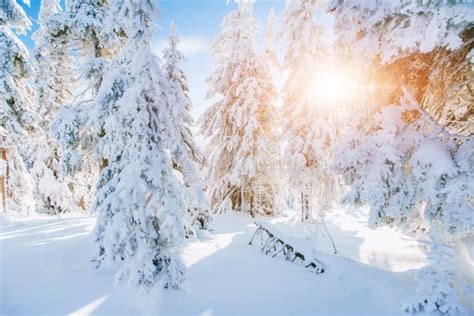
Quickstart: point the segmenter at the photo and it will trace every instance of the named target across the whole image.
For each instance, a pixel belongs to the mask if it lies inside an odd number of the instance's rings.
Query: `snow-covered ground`
[[[414,292],[413,270],[424,264],[425,257],[414,240],[395,231],[374,231],[364,228],[362,219],[343,225],[337,222],[337,216],[333,216],[328,223],[341,256],[363,262],[359,263],[329,254],[320,254],[320,260],[326,265],[326,273],[319,275],[310,273],[300,266],[261,254],[257,248],[247,245],[255,229],[250,217],[240,214],[227,214],[215,217],[215,230],[212,235],[201,237],[201,241],[192,241],[184,250],[182,256],[188,269],[186,286],[181,292],[157,288],[148,293],[132,293],[123,285],[114,288],[114,269],[104,269],[96,270],[90,261],[93,247],[89,234],[95,223],[95,218],[86,216],[66,216],[59,220],[54,217],[37,217],[18,219],[14,221],[0,218],[0,248],[1,254],[0,281],[0,315],[45,315],[74,314],[115,315],[138,314],[175,315],[405,315],[398,308],[398,302]],[[283,231],[291,233],[307,245],[313,245],[312,241],[306,239],[304,232],[297,224],[288,225],[292,218],[272,219],[274,225]],[[321,250],[330,249],[329,241],[321,237],[317,248]]]
[[[375,229],[370,229],[367,224],[368,210],[353,210],[349,211],[342,209],[333,211],[327,215],[326,224],[330,233],[334,240],[338,255],[369,265],[390,271],[401,272],[422,267],[426,264],[426,257],[418,242],[413,236],[409,236],[394,228],[382,227]],[[272,224],[289,234],[296,237],[312,249],[332,253],[333,249],[331,242],[320,221],[313,224],[301,223],[298,214],[291,216],[272,220]]]

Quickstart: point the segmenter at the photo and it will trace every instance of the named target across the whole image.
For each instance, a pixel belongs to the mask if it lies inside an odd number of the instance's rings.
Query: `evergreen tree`
[[[28,63],[29,54],[27,49],[12,30],[15,29],[18,34],[26,34],[26,30],[30,29],[31,23],[21,6],[14,0],[5,0],[0,7],[0,123],[1,130],[0,139],[0,159],[3,160],[0,177],[1,181],[3,206],[6,210],[21,213],[29,213],[35,210],[35,204],[32,194],[32,180],[27,170],[23,159],[19,153],[19,146],[26,143],[28,136],[35,129],[35,122],[33,92],[28,81],[32,74],[32,69]]]
[[[470,40],[474,23],[474,6],[472,1],[459,0],[451,1],[382,1],[372,3],[357,1],[334,1],[329,7],[334,17],[340,46],[349,58],[363,60],[365,67],[361,70],[367,74],[366,82],[378,88],[367,98],[374,100],[377,105],[396,103],[403,95],[400,82],[409,89],[421,105],[450,132],[467,136],[474,133],[473,125],[474,115],[468,110],[474,101],[474,96],[469,86],[472,82],[471,77],[473,61],[470,54],[474,48],[474,42]]]
[[[274,150],[279,148],[276,127],[275,91],[268,67],[257,54],[255,40],[256,31],[261,25],[252,15],[253,7],[250,1],[240,1],[236,10],[228,14],[224,19],[221,33],[213,46],[213,57],[216,63],[208,81],[209,85],[208,98],[219,98],[204,114],[200,122],[202,134],[209,139],[206,148],[209,170],[211,204],[214,211],[221,212],[229,209],[256,214],[274,214],[278,212],[278,187],[274,181]]]
[[[68,183],[61,174],[59,170],[59,162],[61,155],[59,146],[54,142],[50,131],[53,118],[63,104],[71,100],[72,94],[72,86],[74,71],[72,64],[72,59],[69,54],[68,45],[64,34],[57,29],[55,19],[61,11],[59,0],[42,0],[38,19],[39,29],[33,35],[36,44],[35,53],[36,68],[35,77],[35,83],[37,99],[37,112],[40,116],[39,129],[35,136],[32,172],[35,182],[35,186],[38,204],[38,211],[45,212],[79,211],[81,196],[77,198],[70,188],[74,187],[74,183]]]
[[[191,130],[191,126],[194,125],[194,121],[189,112],[192,106],[191,100],[188,94],[189,90],[187,83],[187,79],[184,73],[179,67],[179,63],[184,60],[184,55],[178,50],[179,40],[176,33],[176,27],[173,22],[170,26],[168,40],[169,46],[163,52],[163,56],[164,62],[163,69],[165,77],[169,81],[174,91],[174,96],[177,103],[185,103],[173,108],[173,127],[176,131],[176,137],[181,138],[180,142],[184,145],[186,152],[175,151],[181,147],[175,147],[172,153],[174,169],[180,173],[182,177],[182,185],[185,192],[191,218],[191,222],[199,229],[209,229],[210,221],[209,206],[205,195],[203,182],[197,170],[197,165],[203,165],[203,158],[194,140]]]
[[[61,157],[59,164],[59,169],[62,175],[70,179],[74,184],[74,191],[75,199],[80,201],[81,208],[88,210],[92,202],[91,198],[94,194],[99,169],[107,166],[108,161],[100,157],[96,150],[97,143],[104,134],[103,126],[94,126],[98,113],[91,112],[94,110],[94,100],[102,81],[104,70],[111,58],[122,44],[120,37],[113,32],[114,20],[109,11],[110,1],[102,0],[68,0],[66,4],[66,10],[60,14],[54,16],[49,23],[54,26],[71,48],[70,54],[78,65],[79,76],[74,87],[75,94],[73,99],[63,104],[54,119],[52,126],[54,136],[60,145]]]
[[[282,67],[288,71],[289,75],[283,88],[283,105],[282,112],[284,133],[286,140],[285,157],[289,175],[289,183],[301,203],[301,212],[303,221],[310,219],[312,212],[313,200],[315,196],[315,191],[320,189],[314,183],[319,176],[317,169],[319,161],[318,151],[319,127],[314,123],[317,117],[316,106],[310,95],[308,85],[315,76],[314,72],[324,56],[325,47],[323,43],[324,29],[315,23],[315,14],[320,5],[318,0],[293,0],[287,2],[282,15],[283,30],[281,36],[287,42],[287,49]]]
[[[66,38],[57,29],[55,23],[55,19],[61,11],[59,0],[42,0],[38,17],[39,28],[32,36],[35,41],[36,46],[34,54],[36,70],[35,75],[35,85],[37,92],[38,113],[42,118],[42,125],[48,124],[62,105],[71,99],[72,81],[74,71],[72,65],[73,61],[69,54]]]
[[[455,91],[467,83],[450,80],[454,77],[463,78],[469,72],[466,59],[473,44],[467,36],[472,30],[474,6],[463,1],[392,2],[338,1],[331,9],[334,14],[340,44],[353,59],[363,58],[366,64],[367,82],[377,88],[367,92],[366,100],[368,111],[363,111],[355,130],[349,128],[345,150],[339,151],[337,168],[352,188],[347,200],[369,205],[371,214],[369,222],[372,226],[395,225],[422,233],[427,240],[429,264],[418,272],[418,295],[403,302],[403,308],[408,311],[437,310],[447,315],[456,315],[463,310],[454,289],[457,279],[451,256],[462,239],[473,232],[474,224],[472,201],[474,190],[472,186],[473,146],[472,139],[451,134],[455,132],[469,133],[469,128],[454,128],[449,124],[439,125],[444,122],[432,109],[446,107],[453,111],[452,105],[443,97],[439,105],[426,100],[437,100],[430,95]],[[466,94],[461,88],[457,105],[459,111],[458,126],[463,126],[471,120],[466,112],[466,104],[472,103],[472,93]],[[443,72],[442,82],[431,82],[440,75],[432,73],[433,69]],[[439,67],[439,62],[451,68]],[[456,76],[451,75],[455,66]],[[434,120],[425,108],[438,120]]]
[[[336,168],[344,177],[351,190],[345,202],[370,206],[369,226],[374,227],[386,225],[395,225],[410,231],[425,231],[433,244],[428,255],[430,264],[419,271],[417,279],[419,283],[417,296],[403,302],[404,309],[414,311],[438,309],[444,313],[453,315],[462,310],[453,287],[456,281],[453,265],[449,261],[453,248],[459,240],[466,237],[474,231],[474,211],[469,204],[474,192],[474,188],[468,179],[472,176],[472,160],[474,149],[472,141],[467,141],[459,147],[445,130],[430,118],[407,91],[399,104],[385,106],[369,121],[365,130],[358,134],[357,141],[340,146],[350,145],[350,151],[344,150],[339,153]]]
[[[186,196],[173,169],[173,160],[180,162],[188,160],[187,149],[174,124],[176,111],[185,112],[184,102],[176,102],[176,89],[165,77],[160,67],[159,59],[152,53],[151,40],[154,20],[158,14],[158,9],[153,1],[144,0],[140,1],[124,0],[113,2],[110,13],[117,18],[113,28],[117,34],[123,34],[125,46],[107,67],[95,101],[94,113],[98,113],[96,126],[103,126],[104,134],[97,145],[101,156],[110,163],[102,169],[93,209],[98,215],[95,231],[95,241],[99,251],[95,260],[98,265],[122,260],[122,267],[117,275],[117,280],[127,278],[131,287],[150,288],[160,280],[164,287],[178,288],[184,280],[185,269],[179,257],[178,252],[185,239],[186,213],[188,208]]]
[[[279,62],[276,50],[275,43],[278,38],[278,19],[274,12],[274,8],[272,7],[269,12],[267,19],[267,22],[265,36],[265,51],[263,57],[267,62],[271,66],[280,67]]]

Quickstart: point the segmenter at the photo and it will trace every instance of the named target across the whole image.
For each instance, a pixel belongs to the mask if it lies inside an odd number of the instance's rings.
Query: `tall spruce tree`
[[[24,161],[19,152],[19,147],[26,144],[29,134],[34,131],[36,118],[34,114],[34,94],[28,82],[33,72],[28,62],[29,55],[28,50],[13,31],[14,28],[18,34],[24,34],[31,28],[31,22],[19,4],[14,0],[5,0],[0,7],[0,132],[0,158],[1,162],[0,185],[2,192],[2,208],[6,211],[21,213],[29,213],[35,210],[35,204],[32,193],[33,188],[31,176],[28,172]]]
[[[275,44],[278,39],[278,18],[275,14],[273,6],[269,12],[267,18],[267,22],[265,34],[265,51],[263,57],[270,66],[280,67],[280,65],[277,53],[276,45]]]
[[[309,220],[312,214],[313,199],[318,188],[314,184],[315,180],[320,176],[317,171],[319,162],[318,151],[319,126],[315,126],[316,112],[317,107],[308,92],[310,83],[315,76],[314,72],[323,57],[324,49],[323,39],[324,31],[323,27],[315,23],[316,10],[320,7],[320,0],[292,0],[286,2],[286,6],[282,14],[282,30],[281,37],[286,41],[287,49],[282,67],[288,71],[289,75],[283,88],[283,103],[282,112],[284,133],[286,140],[285,157],[289,175],[289,183],[301,205],[302,220]]]
[[[185,102],[177,102],[175,86],[168,81],[161,70],[159,58],[152,53],[151,39],[155,20],[159,13],[154,1],[144,0],[138,1],[122,0],[113,2],[111,6],[111,16],[115,17],[114,31],[123,36],[124,47],[106,68],[103,79],[93,104],[96,115],[96,126],[102,126],[104,133],[97,146],[100,155],[110,163],[101,171],[93,210],[98,214],[97,224],[94,232],[98,253],[95,260],[99,266],[104,263],[121,262],[121,268],[117,275],[117,281],[126,278],[132,287],[147,288],[159,282],[165,287],[178,288],[184,280],[185,269],[177,253],[185,240],[186,212],[188,208],[186,195],[174,170],[173,161],[180,162],[189,160],[187,149],[175,123],[176,113],[185,113]]]
[[[345,143],[347,147],[339,152],[337,167],[351,188],[348,200],[370,206],[370,226],[393,225],[421,233],[428,245],[428,265],[418,271],[416,278],[418,282],[417,294],[403,302],[403,309],[412,312],[437,310],[445,315],[455,315],[465,312],[455,289],[459,281],[452,258],[462,240],[474,231],[474,220],[472,174],[473,167],[472,116],[466,110],[474,97],[464,85],[473,83],[469,80],[470,66],[469,52],[474,46],[469,38],[474,24],[474,6],[468,1],[408,1],[396,2],[334,1],[332,9],[341,48],[347,52],[348,58],[357,59],[363,58],[366,65],[367,81],[377,88],[367,92],[364,106],[369,111],[361,111],[354,130],[349,128]],[[441,118],[439,109],[446,109],[449,118]],[[470,135],[464,137],[455,133]]]
[[[62,105],[70,101],[72,97],[74,74],[73,62],[70,56],[68,42],[64,32],[57,28],[56,20],[61,13],[60,0],[42,0],[38,18],[39,28],[33,35],[36,46],[34,53],[36,71],[35,72],[35,84],[37,100],[37,112],[40,118],[38,131],[35,136],[32,172],[35,183],[35,191],[37,199],[37,211],[42,212],[52,212],[57,213],[67,211],[78,211],[84,198],[78,192],[74,192],[75,185],[64,178],[59,169],[59,163],[61,156],[61,150],[59,146],[53,139],[51,131],[51,125],[54,117]]]
[[[208,80],[209,86],[208,97],[218,99],[204,114],[201,119],[201,131],[207,139],[206,154],[208,158],[211,203],[214,211],[221,212],[229,209],[256,214],[276,214],[279,207],[277,202],[278,188],[273,180],[274,150],[279,147],[276,128],[275,90],[268,67],[257,53],[255,40],[256,32],[261,26],[253,16],[253,4],[249,1],[240,1],[237,8],[224,18],[220,35],[213,45],[212,55],[216,63]]]
[[[75,93],[73,99],[63,104],[54,119],[52,126],[53,134],[60,145],[61,157],[59,164],[59,169],[63,176],[69,177],[74,184],[74,193],[79,199],[83,210],[89,210],[91,205],[99,170],[107,165],[108,161],[99,156],[96,149],[98,141],[104,134],[103,127],[94,125],[99,114],[94,112],[94,99],[101,84],[105,68],[118,49],[122,44],[121,39],[113,30],[114,18],[110,16],[110,1],[104,0],[68,0],[66,4],[66,10],[55,16],[50,22],[65,39],[69,43],[70,53],[73,57],[78,69],[78,75],[74,89]]]
[[[174,91],[174,95],[176,102],[181,104],[173,108],[173,125],[177,133],[176,137],[180,138],[187,152],[176,152],[177,148],[172,152],[173,158],[174,169],[180,173],[182,177],[181,183],[186,194],[189,215],[191,216],[191,221],[197,229],[205,229],[210,228],[210,209],[204,190],[204,184],[198,171],[198,165],[202,168],[204,160],[201,153],[194,140],[191,128],[195,123],[190,113],[192,103],[188,94],[189,90],[186,77],[179,65],[184,60],[184,56],[179,49],[179,39],[176,32],[176,25],[172,22],[169,29],[168,47],[163,50],[163,57],[164,61],[163,70],[165,77],[170,83]]]

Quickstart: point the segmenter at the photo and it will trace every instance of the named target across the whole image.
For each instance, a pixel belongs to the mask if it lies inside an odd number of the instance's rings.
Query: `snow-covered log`
[[[309,257],[309,256],[297,242],[292,240],[288,241],[288,237],[284,237],[283,234],[266,224],[255,222],[257,229],[249,243],[249,245],[254,245],[256,242],[258,247],[260,247],[262,253],[275,257],[279,256],[284,258],[287,261],[302,265],[311,272],[318,274],[324,273],[325,269],[323,264],[317,260]]]

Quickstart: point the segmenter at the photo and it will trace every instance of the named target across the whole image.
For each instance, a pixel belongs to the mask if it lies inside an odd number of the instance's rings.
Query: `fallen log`
[[[313,273],[320,274],[325,272],[324,265],[316,259],[310,259],[308,254],[305,256],[304,252],[300,246],[296,244],[293,240],[291,244],[275,229],[266,224],[255,222],[257,229],[250,240],[249,245],[254,245],[254,241],[260,240],[260,251],[266,255],[271,255],[272,257],[276,257],[280,255],[287,261],[301,265],[306,269]]]

